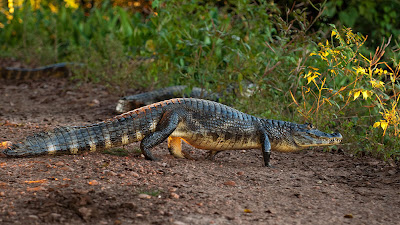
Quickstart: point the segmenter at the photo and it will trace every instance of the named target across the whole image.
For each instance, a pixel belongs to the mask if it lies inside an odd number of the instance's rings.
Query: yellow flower
[[[367,98],[372,96],[372,92],[367,90],[363,90],[365,91],[362,91],[363,99],[365,99],[366,101]]]
[[[354,92],[354,99],[352,100],[355,100],[360,96],[361,92],[362,91],[358,91]]]
[[[353,69],[355,69],[357,74],[361,73],[362,74],[366,74],[366,69],[365,69],[361,67],[354,68],[353,66]]]
[[[58,8],[51,3],[48,4],[51,11],[51,12],[56,13],[58,13]]]
[[[66,7],[69,8],[77,9],[79,6],[75,1],[76,0],[64,0],[65,4],[66,2]]]
[[[318,75],[312,75],[314,76],[307,77],[307,82],[308,80],[307,84],[308,84],[312,81],[315,80],[316,77],[317,79]]]
[[[386,130],[388,126],[388,122],[385,120],[380,120],[380,122],[375,122],[373,126],[375,128],[380,127],[382,128],[384,132],[383,135],[385,135]]]
[[[373,88],[379,88],[384,87],[385,82],[384,84],[384,82],[373,79],[369,81],[371,84]]]

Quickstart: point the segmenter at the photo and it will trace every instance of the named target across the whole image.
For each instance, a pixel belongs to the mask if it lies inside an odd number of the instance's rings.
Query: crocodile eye
[[[304,125],[309,129],[315,129],[315,126],[313,124],[309,123],[305,123]]]

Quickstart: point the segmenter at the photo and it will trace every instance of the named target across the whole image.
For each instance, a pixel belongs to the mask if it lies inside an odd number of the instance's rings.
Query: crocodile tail
[[[67,127],[58,127],[51,131],[37,133],[28,137],[20,143],[16,143],[2,152],[9,157],[21,157],[52,154],[79,154],[88,151],[93,151],[115,147],[130,143],[137,140],[134,138],[129,138],[128,133],[129,135],[128,123],[131,122],[131,118],[125,118],[121,117],[121,118],[85,126]]]

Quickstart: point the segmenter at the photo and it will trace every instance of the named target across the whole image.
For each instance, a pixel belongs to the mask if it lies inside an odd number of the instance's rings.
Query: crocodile
[[[143,106],[152,104],[157,102],[174,98],[183,97],[188,97],[205,99],[220,102],[222,93],[216,93],[208,91],[202,88],[194,87],[189,92],[188,86],[184,85],[177,86],[172,86],[138,94],[123,97],[118,100],[115,110],[116,113],[124,113]],[[243,95],[248,97],[254,93],[255,85],[250,82],[245,82],[241,89],[235,86],[230,84],[226,90],[226,93],[232,93]],[[239,91],[240,89],[243,91]]]
[[[121,146],[134,142],[141,141],[140,148],[146,159],[153,160],[159,160],[149,151],[155,146],[167,139],[170,154],[178,158],[192,158],[182,150],[182,140],[196,148],[209,150],[208,158],[213,159],[218,152],[225,150],[250,149],[262,149],[264,166],[270,166],[270,158],[271,150],[283,152],[294,152],[309,147],[339,144],[342,139],[342,134],[336,132],[331,134],[322,132],[309,123],[301,124],[277,120],[259,118],[239,111],[223,104],[203,99],[187,98],[177,98],[159,102],[136,109],[104,121],[84,126],[66,127],[60,127],[50,131],[34,134],[4,150],[5,156],[16,157],[31,156],[49,154],[77,154],[86,151],[93,151]]]
[[[73,65],[82,65],[84,64],[69,62],[63,62],[35,68],[24,68],[6,67],[0,68],[0,78],[11,80],[36,80],[47,76],[50,77],[67,77],[70,73],[68,66]]]
[[[82,67],[87,64],[76,62],[60,62],[62,63],[57,63],[39,67],[33,68],[4,67],[0,67],[0,79],[13,80],[24,80],[22,81],[37,80],[42,78],[53,77],[68,77],[71,73],[70,67],[75,67],[77,66]],[[137,66],[143,64],[150,63],[155,61],[155,56],[149,57],[128,57],[129,61],[127,62],[132,66]]]
[[[219,94],[209,92],[204,89],[196,87],[193,87],[191,91],[189,92],[186,91],[188,87],[185,85],[180,85],[178,86],[172,86],[151,91],[133,95],[123,97],[118,100],[115,111],[118,113],[124,113],[143,106],[152,104],[161,101],[179,97],[189,97],[206,99],[215,101],[219,101]]]

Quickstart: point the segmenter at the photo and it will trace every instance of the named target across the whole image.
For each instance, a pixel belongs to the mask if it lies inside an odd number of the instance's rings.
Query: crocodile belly
[[[200,130],[192,131],[188,129],[184,129],[187,127],[179,127],[169,136],[174,137],[179,137],[192,146],[196,148],[210,150],[228,150],[249,149],[262,148],[258,138],[254,136],[239,133],[235,133],[219,131],[212,131]]]

